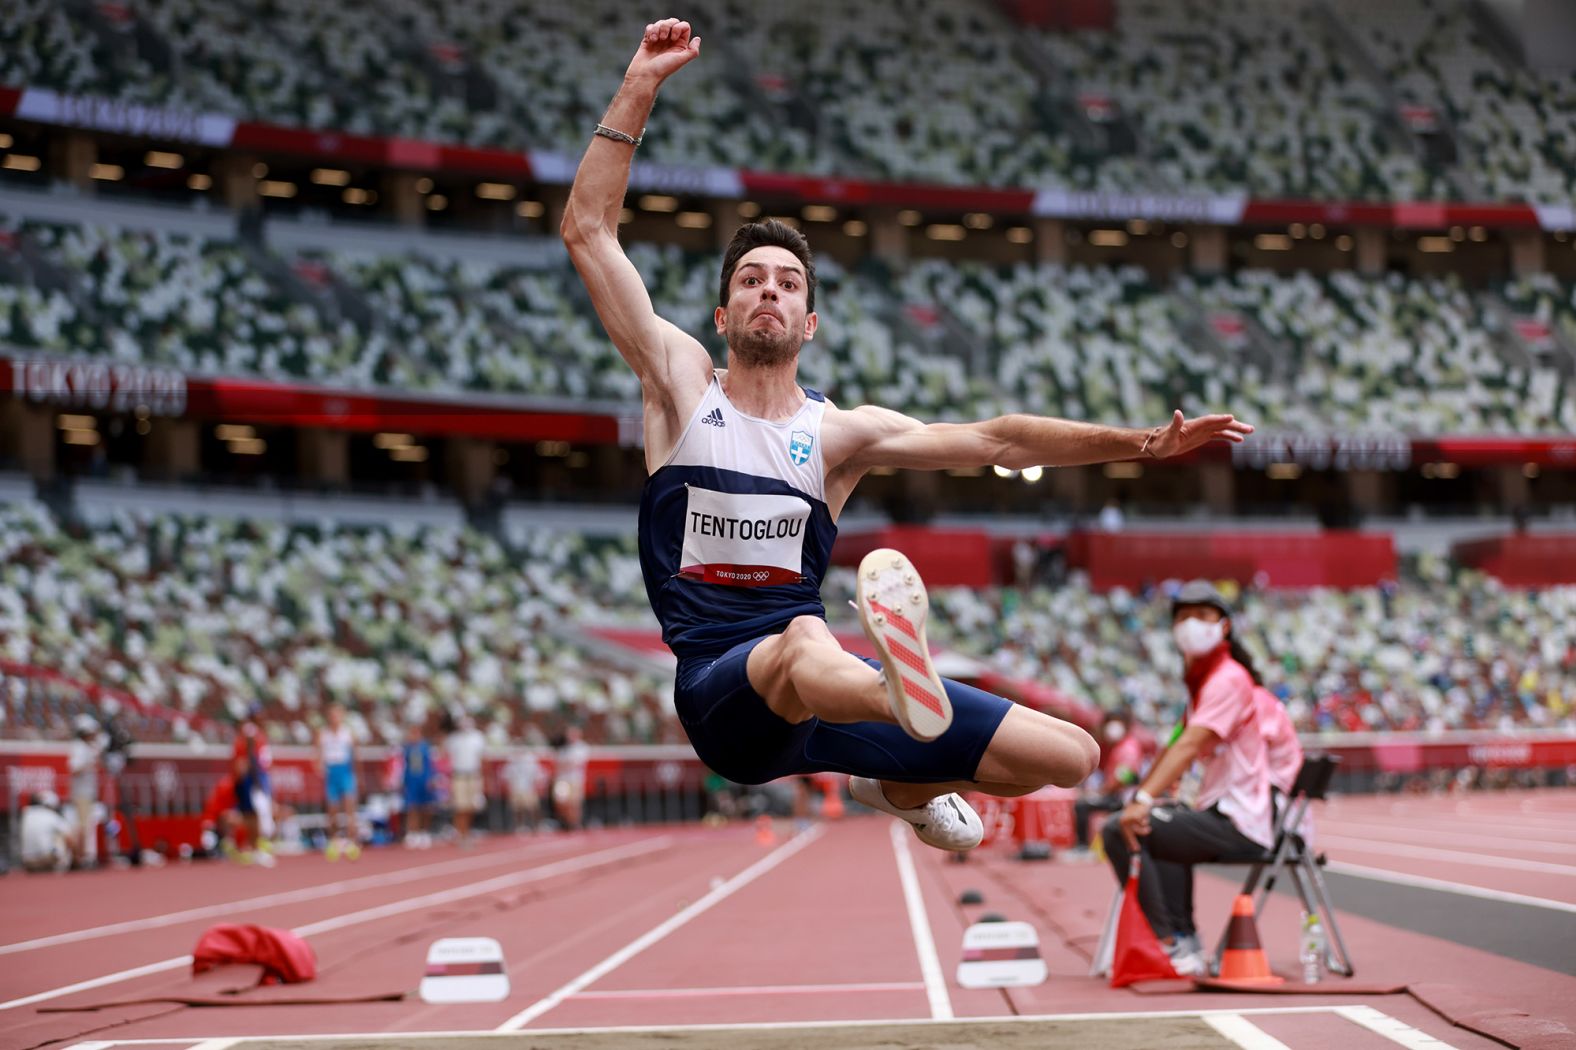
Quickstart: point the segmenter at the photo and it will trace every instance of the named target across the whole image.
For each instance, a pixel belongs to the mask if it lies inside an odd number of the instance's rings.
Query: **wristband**
[[[1149,807],[1153,806],[1155,801],[1152,795],[1140,787],[1133,795],[1133,801]]]
[[[644,127],[639,138],[633,137],[624,132],[606,126],[599,123],[595,127],[594,134],[633,146],[638,148],[643,141]]]

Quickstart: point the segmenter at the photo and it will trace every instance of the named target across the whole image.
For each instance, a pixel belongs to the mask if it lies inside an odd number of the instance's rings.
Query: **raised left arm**
[[[1147,430],[1113,427],[1032,415],[1011,415],[969,424],[925,423],[886,409],[865,406],[848,413],[863,438],[850,451],[846,463],[860,471],[876,467],[940,469],[999,465],[1013,470],[1031,466],[1076,466],[1149,456],[1158,459],[1182,454],[1215,441],[1240,443],[1254,428],[1230,415],[1212,415],[1189,420],[1178,409],[1169,424]]]

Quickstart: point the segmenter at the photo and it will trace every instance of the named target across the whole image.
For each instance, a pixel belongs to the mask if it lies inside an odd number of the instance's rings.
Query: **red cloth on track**
[[[220,965],[235,963],[259,965],[265,969],[261,984],[306,982],[316,978],[316,955],[306,941],[291,931],[269,928],[248,924],[218,924],[203,932],[193,952],[193,974],[199,974]]]

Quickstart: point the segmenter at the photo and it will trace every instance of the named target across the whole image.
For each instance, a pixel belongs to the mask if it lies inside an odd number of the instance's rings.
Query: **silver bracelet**
[[[643,127],[639,138],[633,137],[624,132],[597,123],[594,134],[633,146],[638,148],[642,144],[645,129]]]

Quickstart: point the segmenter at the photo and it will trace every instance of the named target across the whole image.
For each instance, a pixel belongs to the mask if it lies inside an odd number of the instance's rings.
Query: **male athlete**
[[[647,480],[640,507],[639,546],[648,595],[678,662],[675,709],[701,759],[722,776],[749,785],[817,770],[849,773],[853,798],[911,822],[922,842],[945,850],[968,850],[982,839],[982,822],[956,792],[965,788],[1010,797],[1049,785],[1074,786],[1096,766],[1100,751],[1090,735],[1077,726],[936,675],[926,646],[927,591],[906,558],[891,550],[871,552],[859,567],[857,606],[864,628],[883,659],[878,666],[844,651],[826,626],[820,588],[836,532],[836,519],[857,482],[874,467],[937,469],[987,466],[1074,465],[1185,452],[1214,440],[1239,441],[1253,429],[1225,414],[1186,421],[1178,411],[1168,425],[1143,432],[1018,414],[971,424],[927,424],[875,405],[842,410],[795,382],[799,350],[816,332],[814,264],[805,238],[784,224],[769,221],[742,226],[724,254],[715,326],[728,343],[728,369],[717,370],[697,340],[655,314],[643,280],[619,247],[617,231],[631,164],[661,83],[700,54],[700,41],[686,21],[667,19],[650,25],[580,165],[563,218],[562,235],[611,340],[641,380]]]

